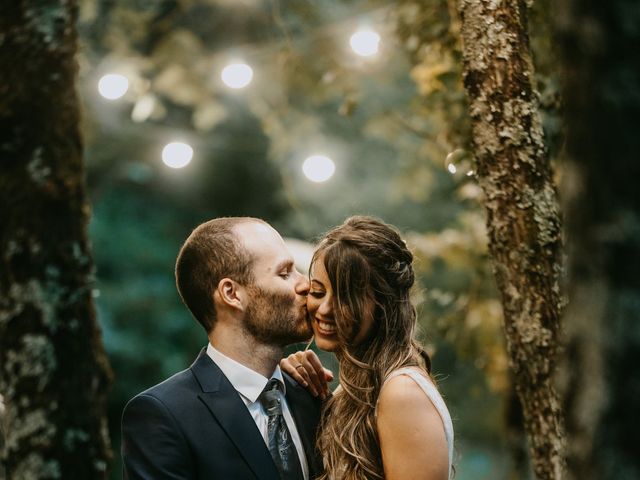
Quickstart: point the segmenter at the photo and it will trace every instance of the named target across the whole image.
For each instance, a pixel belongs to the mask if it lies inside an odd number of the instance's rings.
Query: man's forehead
[[[236,225],[234,229],[236,234],[245,247],[250,253],[259,257],[265,254],[278,252],[287,254],[288,252],[283,240],[277,231],[267,224],[259,222],[247,222]]]
[[[256,221],[248,221],[237,224],[235,227],[238,230],[248,232],[252,231],[258,234],[262,233],[263,234],[278,233],[271,226],[265,223]]]
[[[239,239],[246,244],[252,243],[261,243],[265,241],[279,239],[280,237],[276,230],[266,223],[251,221],[236,224],[233,229]]]

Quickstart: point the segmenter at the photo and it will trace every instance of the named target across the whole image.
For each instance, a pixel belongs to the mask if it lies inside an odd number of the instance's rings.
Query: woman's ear
[[[247,295],[246,290],[244,287],[233,280],[228,278],[224,278],[219,282],[214,294],[214,299],[224,306],[232,308],[244,312],[246,305]]]

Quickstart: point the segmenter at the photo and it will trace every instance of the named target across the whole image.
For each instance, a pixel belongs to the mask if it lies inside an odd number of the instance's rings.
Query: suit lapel
[[[318,451],[316,447],[316,439],[320,417],[320,400],[313,398],[309,393],[287,374],[283,372],[283,376],[286,384],[286,398],[304,448],[309,466],[310,479],[322,473],[322,462]]]
[[[262,437],[246,406],[235,389],[215,363],[208,356],[204,348],[191,368],[203,391],[198,396],[206,406],[230,439],[234,443],[248,465],[259,479],[279,479],[278,472]]]

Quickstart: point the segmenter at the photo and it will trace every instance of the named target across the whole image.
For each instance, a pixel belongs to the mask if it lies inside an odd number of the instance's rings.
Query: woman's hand
[[[324,400],[330,394],[328,386],[328,382],[333,380],[333,373],[329,370],[323,367],[318,357],[314,351],[310,350],[299,351],[288,356],[280,361],[280,367],[300,384],[307,388],[313,396],[319,396]]]

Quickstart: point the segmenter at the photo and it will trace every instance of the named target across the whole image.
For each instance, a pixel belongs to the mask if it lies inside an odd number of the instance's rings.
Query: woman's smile
[[[324,336],[332,336],[336,334],[337,330],[336,324],[333,322],[328,322],[315,317],[314,320],[316,327],[318,333]]]
[[[334,300],[332,288],[322,258],[318,258],[312,266],[310,290],[307,299],[307,308],[312,328],[314,332],[316,345],[322,350],[329,351],[336,351],[339,346],[337,331],[337,326],[334,314],[333,302]]]

